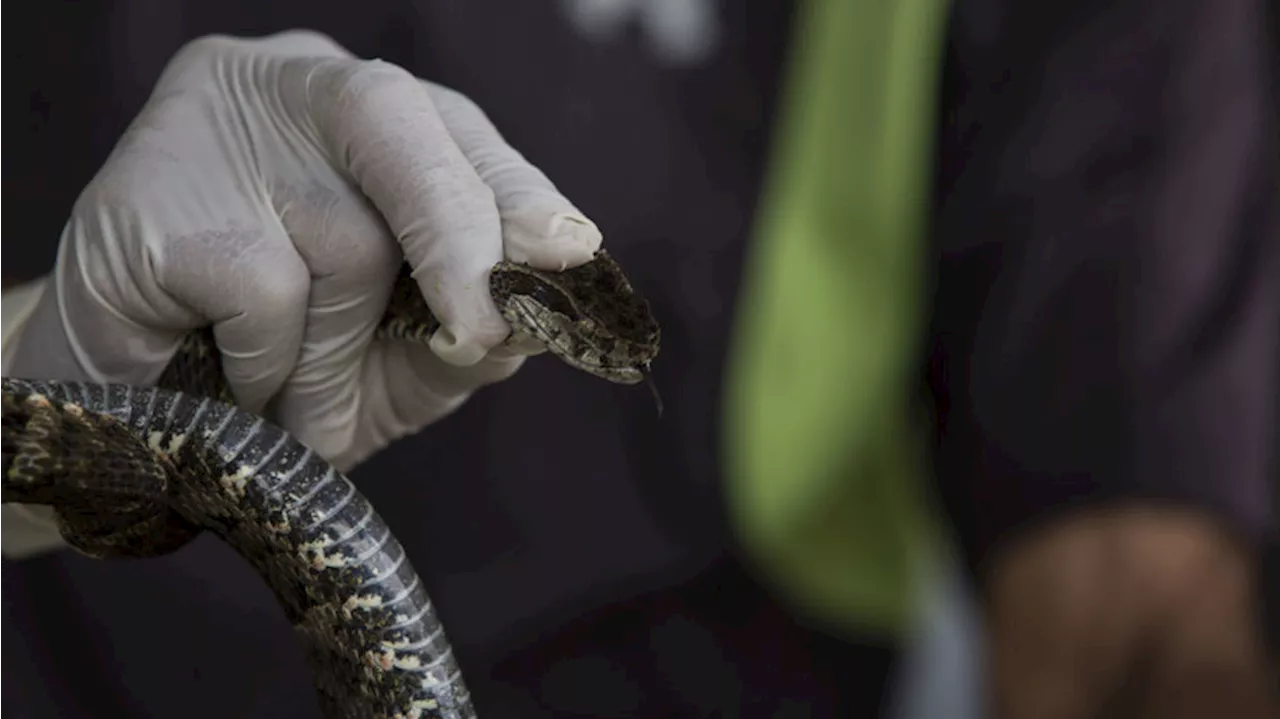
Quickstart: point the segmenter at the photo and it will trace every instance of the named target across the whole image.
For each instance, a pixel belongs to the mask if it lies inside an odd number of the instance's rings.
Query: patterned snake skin
[[[207,529],[244,556],[271,587],[305,644],[326,718],[472,718],[476,714],[450,646],[420,579],[388,526],[354,485],[306,446],[259,417],[235,408],[210,329],[188,336],[154,388],[3,378],[3,501],[54,506],[60,531],[70,545],[93,557],[149,557],[173,552]],[[603,251],[587,265],[562,272],[546,272],[504,261],[489,276],[492,297],[517,336],[532,336],[573,367],[620,384],[640,383],[659,348],[659,329],[645,301],[637,296],[615,262]],[[398,281],[378,336],[425,343],[438,326],[406,268]]]

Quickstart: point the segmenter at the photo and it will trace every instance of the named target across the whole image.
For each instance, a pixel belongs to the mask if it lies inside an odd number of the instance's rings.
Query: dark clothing
[[[764,167],[790,24],[787,3],[718,3],[722,44],[701,67],[667,69],[652,62],[635,32],[598,46],[570,32],[553,3],[360,2],[200,3],[123,1],[114,3],[38,3],[8,49],[10,108],[26,102],[30,114],[6,116],[7,275],[47,270],[70,205],[144,101],[162,66],[183,42],[205,33],[259,34],[303,25],[329,34],[359,55],[381,57],[470,95],[514,144],[597,222],[664,324],[664,350],[654,372],[668,407],[659,421],[646,394],[606,387],[547,361],[532,361],[515,379],[480,394],[455,416],[388,449],[353,474],[414,557],[446,623],[482,716],[869,716],[890,662],[888,649],[837,642],[792,621],[735,563],[718,490],[720,381],[744,248]],[[1275,109],[1263,56],[1263,0],[1018,3],[1011,0],[958,1],[951,24],[940,132],[936,234],[939,250],[928,378],[939,402],[938,485],[974,564],[999,537],[1065,507],[1127,496],[1159,497],[1205,505],[1251,536],[1269,529],[1278,397]],[[316,716],[312,690],[296,640],[263,584],[230,552],[207,537],[170,558],[98,563],[67,553],[4,566],[4,710],[31,717]]]
[[[953,28],[939,178],[938,239],[941,256],[935,306],[931,381],[940,398],[940,481],[973,558],[985,557],[992,544],[1052,514],[1124,498],[1147,498],[1203,507],[1254,541],[1275,528],[1277,410],[1280,406],[1280,241],[1276,221],[1278,170],[1274,43],[1268,37],[1267,3],[1256,0],[1097,2],[1078,3],[967,3],[989,11],[960,13]]]

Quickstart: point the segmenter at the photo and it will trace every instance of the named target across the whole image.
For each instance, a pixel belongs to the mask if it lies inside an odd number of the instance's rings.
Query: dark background
[[[575,36],[555,3],[497,2],[123,0],[111,3],[50,0],[9,5],[25,16],[5,47],[5,281],[35,278],[50,268],[68,210],[146,99],[164,64],[184,42],[207,33],[258,35],[302,26],[327,33],[358,55],[383,58],[470,95],[517,147],[596,221],[663,323],[665,347],[653,373],[668,406],[660,421],[646,392],[610,387],[543,359],[532,361],[513,380],[479,394],[457,415],[388,449],[352,475],[409,550],[445,621],[482,716],[857,716],[877,703],[890,655],[881,649],[843,644],[795,624],[733,560],[718,497],[716,421],[720,374],[740,262],[759,182],[790,18],[789,3],[724,3],[721,48],[707,65],[682,69],[659,66],[634,30],[602,45]],[[66,552],[4,566],[4,710],[14,716],[224,717],[314,716],[312,689],[293,635],[262,583],[227,549],[207,537],[170,558],[100,564]]]
[[[511,381],[481,393],[458,414],[377,456],[353,475],[406,546],[436,601],[484,717],[873,716],[893,657],[873,642],[840,643],[791,619],[736,561],[721,509],[717,455],[720,381],[742,255],[756,202],[791,19],[789,3],[720,2],[721,46],[705,65],[681,69],[657,65],[636,31],[596,45],[573,34],[555,3],[482,0],[236,2],[143,0],[14,2],[5,52],[5,279],[33,277],[49,268],[68,209],[146,97],[165,62],[183,42],[206,33],[262,34],[303,25],[330,34],[358,55],[381,57],[470,95],[522,152],[595,220],[662,322],[664,351],[653,371],[668,407],[660,420],[647,393],[605,385],[547,360],[534,360]],[[934,473],[971,567],[994,545],[1065,511],[1135,497],[1201,506],[1248,538],[1275,537],[1274,492],[1259,481],[1259,468],[1276,467],[1276,167],[1276,11],[1265,0],[968,0],[953,4],[939,118],[933,237],[937,251],[931,334],[921,366],[939,420]],[[314,717],[312,690],[291,631],[261,583],[226,549],[207,538],[167,559],[99,564],[67,553],[4,565],[4,709],[22,717]]]

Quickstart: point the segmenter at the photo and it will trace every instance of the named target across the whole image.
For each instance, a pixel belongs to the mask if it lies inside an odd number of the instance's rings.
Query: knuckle
[[[479,110],[478,106],[472,101],[465,94],[450,87],[430,82],[424,80],[422,82],[432,96],[442,103],[446,103],[461,107],[467,107]]]
[[[384,283],[403,260],[403,254],[395,238],[386,227],[385,221],[370,202],[349,189],[318,181],[307,185],[287,186],[278,189],[274,199],[285,228],[312,275],[355,286],[368,283]]]
[[[312,275],[322,282],[326,292],[359,295],[377,294],[371,288],[383,288],[390,287],[403,260],[403,256],[394,244],[386,242],[353,242],[341,248],[335,247],[326,248],[325,252],[307,257],[307,263]]]
[[[230,56],[267,55],[290,57],[314,57],[330,59],[350,59],[354,56],[333,38],[320,32],[304,29],[293,29],[261,37],[241,37],[224,34],[208,34],[189,41],[176,52],[166,67],[168,73],[188,73]]]
[[[298,28],[284,31],[264,37],[261,41],[264,47],[281,54],[349,58],[353,56],[346,48],[329,35],[309,29]]]
[[[188,42],[177,51],[167,66],[172,69],[185,68],[194,63],[199,63],[243,47],[244,41],[226,34],[209,34],[194,39]]]
[[[339,104],[362,101],[372,94],[400,90],[406,87],[418,88],[418,80],[412,74],[396,65],[379,60],[342,59],[325,62],[313,78],[318,81],[317,88],[327,100]]]
[[[310,279],[305,267],[300,263],[284,265],[280,264],[270,265],[250,265],[246,271],[245,284],[245,291],[251,307],[267,315],[281,314],[292,318],[297,308],[305,307],[310,291]]]
[[[451,115],[464,122],[479,123],[488,123],[487,116],[477,103],[464,94],[451,88],[433,83],[422,81],[433,101],[437,106],[442,114]]]
[[[284,322],[295,323],[305,309],[310,290],[310,277],[305,264],[288,243],[253,226],[237,226],[229,229],[204,231],[157,238],[154,263],[159,285],[206,318],[219,321],[239,315],[251,315],[270,327]]]

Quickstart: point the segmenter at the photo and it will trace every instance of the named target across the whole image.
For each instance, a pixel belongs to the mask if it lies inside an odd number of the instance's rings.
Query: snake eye
[[[553,286],[541,283],[537,283],[528,294],[545,307],[574,321],[581,320],[581,314],[573,303],[559,290]]]
[[[527,296],[543,307],[566,317],[575,322],[582,318],[582,314],[572,301],[555,285],[532,274],[522,274],[509,277],[507,290],[510,294]]]

